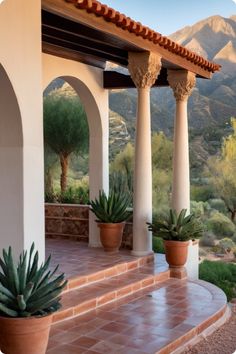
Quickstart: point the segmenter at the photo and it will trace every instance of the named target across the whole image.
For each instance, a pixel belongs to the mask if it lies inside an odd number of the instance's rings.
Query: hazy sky
[[[224,17],[228,17],[236,13],[236,0],[103,0],[100,1],[106,4],[142,23],[163,34],[168,35],[185,26],[194,24],[196,22],[212,15],[220,15]]]

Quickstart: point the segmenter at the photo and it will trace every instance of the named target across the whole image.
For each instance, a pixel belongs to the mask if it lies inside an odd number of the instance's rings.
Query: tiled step
[[[137,267],[133,270],[129,270],[127,266],[126,271],[118,275],[114,275],[107,270],[104,270],[104,277],[100,279],[96,274],[91,275],[90,282],[85,283],[83,287],[73,288],[63,294],[62,301],[62,309],[54,314],[53,322],[57,322],[80,315],[93,309],[95,309],[108,303],[128,296],[143,289],[145,289],[170,278],[169,270],[166,270],[165,264],[161,265],[161,259],[160,262],[150,264],[142,265],[137,262],[128,264]],[[105,276],[106,272],[111,276],[107,278]],[[91,283],[92,280],[96,281],[95,283]]]
[[[128,354],[170,354],[179,350],[182,352],[191,340],[196,340],[201,335],[216,325],[216,322],[227,314],[226,297],[220,289],[206,282],[171,279],[143,290],[142,295],[138,292],[101,307],[88,313],[64,322],[53,325],[51,332],[47,354],[63,354],[67,353],[86,354],[92,353],[109,354],[113,353]]]
[[[154,256],[152,255],[142,257],[133,257],[129,256],[125,259],[117,260],[114,259],[112,267],[109,263],[103,263],[103,268],[96,271],[96,272],[88,270],[84,272],[84,274],[77,275],[69,278],[68,281],[67,287],[64,292],[69,291],[73,289],[77,289],[91,284],[100,281],[114,277],[128,272],[139,268],[154,262]]]

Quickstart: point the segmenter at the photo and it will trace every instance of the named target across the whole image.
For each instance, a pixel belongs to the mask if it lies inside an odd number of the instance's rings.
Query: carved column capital
[[[155,82],[160,72],[161,68],[161,57],[158,55],[151,52],[145,52],[139,53],[133,52],[129,52],[129,60],[128,69],[131,75],[132,79],[134,83],[137,88],[148,88],[152,86]]]
[[[168,81],[173,91],[175,97],[177,101],[183,101],[188,99],[192,92],[196,82],[196,75],[193,73],[189,71],[185,70],[168,70]]]

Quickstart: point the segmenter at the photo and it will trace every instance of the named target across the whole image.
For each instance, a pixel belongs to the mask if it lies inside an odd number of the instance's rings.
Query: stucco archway
[[[20,250],[23,243],[24,235],[23,215],[24,211],[23,200],[23,144],[22,123],[21,114],[15,92],[8,76],[2,65],[0,65],[0,105],[1,109],[0,118],[0,193],[1,197],[0,212],[0,221],[1,229],[0,233],[1,243],[1,247],[8,247],[10,244],[15,250]]]
[[[109,186],[109,174],[108,139],[109,131],[108,108],[108,92],[102,88],[102,82],[103,78],[102,70],[80,63],[44,54],[43,59],[44,90],[54,79],[59,78],[67,82],[76,92],[80,98],[86,112],[89,126],[89,178],[90,198],[97,196],[99,189],[103,189],[107,191]],[[94,220],[94,217],[91,213],[89,224],[89,245],[95,247],[100,245],[99,235],[97,227]]]

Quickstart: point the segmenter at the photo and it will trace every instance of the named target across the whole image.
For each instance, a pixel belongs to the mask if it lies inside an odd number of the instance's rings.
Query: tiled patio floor
[[[184,280],[170,279],[164,283],[155,286],[152,290],[143,290],[127,298],[116,301],[79,317],[53,325],[47,354],[59,354],[102,353],[145,354],[153,354],[157,352],[167,354],[202,331],[222,316],[225,310],[225,295],[217,288],[209,284],[201,282],[191,282]]]
[[[210,326],[226,312],[226,298],[221,290],[210,284],[199,281],[194,282],[171,278],[163,255],[157,255],[154,263],[150,263],[153,257],[139,258],[131,256],[127,250],[114,255],[107,254],[101,249],[92,249],[81,243],[63,240],[46,240],[47,253],[51,253],[53,257],[53,265],[60,264],[60,270],[65,272],[69,280],[69,285],[62,298],[63,308],[55,314],[47,354],[78,354],[82,353],[93,354],[99,353],[108,354],[112,353],[135,354],[168,354],[175,350]]]
[[[89,248],[86,243],[78,242],[68,240],[48,239],[46,241],[46,255],[52,254],[51,267],[55,267],[58,263],[60,266],[60,271],[65,273],[66,277],[69,278],[80,275],[81,276],[96,273],[105,269],[121,264],[134,262],[139,260],[139,257],[132,256],[128,250],[121,250],[116,254],[111,254],[104,252],[102,248]],[[157,264],[159,272],[166,270],[168,266],[163,255],[159,255]]]

